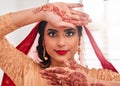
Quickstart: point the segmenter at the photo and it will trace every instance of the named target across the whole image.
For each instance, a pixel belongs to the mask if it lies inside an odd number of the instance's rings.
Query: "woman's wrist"
[[[12,12],[10,15],[11,19],[14,25],[18,26],[19,27],[27,25],[33,23],[41,21],[42,15],[42,13],[40,12],[36,14],[33,12],[38,8],[30,8],[32,9],[22,10],[24,11]]]

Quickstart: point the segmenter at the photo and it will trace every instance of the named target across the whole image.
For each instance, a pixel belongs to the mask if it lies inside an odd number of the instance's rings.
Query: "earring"
[[[78,44],[78,58],[81,64],[81,62],[80,51],[80,44]]]
[[[48,60],[48,57],[45,56],[45,47],[43,50],[43,58],[46,60]]]
[[[78,54],[80,57],[80,46],[78,46]]]
[[[80,56],[80,43],[78,43],[78,56]]]
[[[80,64],[83,64],[83,61],[80,54],[80,43],[78,46],[78,57]]]

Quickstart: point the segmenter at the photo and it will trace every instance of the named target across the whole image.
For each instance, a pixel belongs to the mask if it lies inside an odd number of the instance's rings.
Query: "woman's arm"
[[[77,11],[71,8],[80,7],[84,6],[83,5],[79,3],[72,3],[70,4],[66,3],[58,2],[56,3],[49,3],[42,6],[41,6],[34,8],[24,10],[16,12],[12,12],[8,14],[1,16],[0,17],[0,38],[1,38],[12,31],[13,31],[19,27],[20,27],[33,23],[38,22],[43,20],[47,21],[57,27],[62,26],[74,27],[74,25],[84,25],[89,23],[90,21],[88,14],[84,13],[80,11]]]
[[[23,86],[24,71],[24,69],[25,63],[24,63],[27,56],[26,56],[21,52],[16,49],[10,44],[9,43],[5,38],[2,38],[0,41],[0,68],[13,80],[16,85],[18,84],[18,86],[20,85]]]
[[[18,27],[14,25],[9,14],[5,14],[5,15],[0,16],[0,40],[7,34],[13,31],[18,28]]]
[[[14,46],[10,44],[9,43],[4,37],[1,41],[0,39],[0,67],[11,79],[15,84],[17,86],[24,86],[24,84],[28,83],[30,80],[32,84],[32,81],[33,83],[35,79],[30,77],[35,77],[33,75],[36,73],[34,72],[39,73],[40,70],[37,69],[40,69],[38,64],[37,64],[30,58],[22,52],[14,48]],[[25,77],[29,77],[30,78],[27,78]],[[40,77],[39,78],[40,80]]]
[[[71,23],[78,25],[87,24],[91,21],[90,20],[88,14],[81,12],[82,11],[73,10],[73,8],[78,8],[83,7],[83,5],[79,3],[72,3],[70,4],[61,2],[57,2],[55,3],[49,3],[42,6],[40,6],[38,7],[25,10],[12,13],[11,12],[11,17],[13,21],[13,22],[15,25],[20,27],[26,25],[36,22],[38,22],[44,20],[49,22],[58,27],[59,26],[71,26],[70,22]]]
[[[101,80],[112,81],[116,81],[120,82],[120,74],[107,69],[98,69],[98,70],[94,68],[92,69],[90,69],[88,73],[88,77],[93,78],[95,78]]]

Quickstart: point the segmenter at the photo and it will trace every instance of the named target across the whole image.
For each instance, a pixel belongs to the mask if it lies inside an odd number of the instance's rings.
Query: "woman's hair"
[[[47,24],[47,22],[45,21],[41,21],[38,26],[38,32],[40,35],[38,42],[37,50],[39,58],[43,61],[41,62],[40,63],[40,67],[42,68],[46,68],[50,66],[51,64],[51,59],[48,53],[46,51],[45,54],[48,59],[46,61],[43,56],[44,48],[43,43],[44,35],[44,31]],[[77,26],[78,30],[78,36],[81,37],[82,33],[82,27],[81,26]]]

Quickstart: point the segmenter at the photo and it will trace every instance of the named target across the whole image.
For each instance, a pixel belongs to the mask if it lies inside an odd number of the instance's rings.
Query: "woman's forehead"
[[[71,28],[72,27],[55,27],[55,26],[48,23],[46,26],[45,30],[52,29],[59,30],[63,30]],[[71,29],[75,29],[77,28],[73,28]]]

